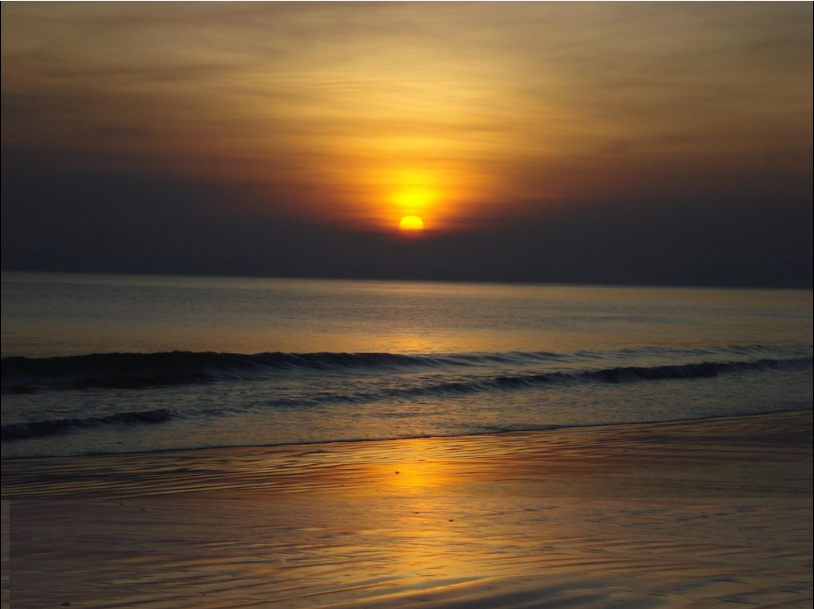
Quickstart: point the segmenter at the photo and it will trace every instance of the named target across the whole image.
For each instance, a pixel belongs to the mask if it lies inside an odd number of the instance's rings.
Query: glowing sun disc
[[[420,217],[416,216],[405,216],[400,220],[399,225],[399,229],[402,231],[419,231],[419,232],[424,230],[424,222]]]

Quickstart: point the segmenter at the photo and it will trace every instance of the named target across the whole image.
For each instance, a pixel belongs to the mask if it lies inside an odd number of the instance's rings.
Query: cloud
[[[153,3],[67,4],[5,3],[3,10],[3,80],[4,264],[27,265],[44,251],[85,252],[80,265],[208,272],[412,276],[416,267],[429,277],[556,280],[683,281],[742,281],[766,259],[776,278],[781,259],[795,260],[810,242],[811,141],[811,5],[804,3]],[[429,215],[437,235],[410,251],[388,241],[398,190],[417,186],[439,193]],[[52,253],[52,264],[79,258]],[[811,277],[804,264],[792,283]],[[713,222],[689,222],[697,213]],[[634,256],[649,247],[650,259]]]

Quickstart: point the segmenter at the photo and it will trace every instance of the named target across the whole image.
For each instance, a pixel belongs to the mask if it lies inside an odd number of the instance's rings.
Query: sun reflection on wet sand
[[[89,607],[137,606],[218,608],[257,605],[305,608],[319,603],[337,607],[490,607],[544,599],[555,609],[570,607],[603,608],[614,602],[653,606],[707,606],[745,599],[756,606],[810,607],[811,499],[811,413],[788,413],[738,419],[467,437],[268,448],[225,449],[139,455],[19,460],[4,463],[3,490],[12,503],[15,596],[20,606],[74,604]]]

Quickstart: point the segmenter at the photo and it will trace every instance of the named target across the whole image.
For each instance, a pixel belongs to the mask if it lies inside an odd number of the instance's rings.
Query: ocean
[[[808,290],[753,290],[440,283],[29,273],[2,274],[2,458],[10,458],[463,435],[563,427],[712,418],[812,408],[812,292]]]

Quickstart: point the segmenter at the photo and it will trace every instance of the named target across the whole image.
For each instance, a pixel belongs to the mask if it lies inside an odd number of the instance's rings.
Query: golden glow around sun
[[[423,220],[429,216],[434,217],[438,215],[440,204],[442,200],[440,178],[434,172],[416,168],[386,171],[381,176],[381,181],[386,185],[388,191],[384,197],[387,202],[389,210],[385,213],[391,217],[387,223],[391,226],[396,221],[402,233],[417,235],[423,231],[425,225]]]
[[[411,188],[399,192],[392,196],[391,202],[398,208],[405,209],[422,210],[426,209],[434,203],[437,195],[434,191],[424,188]]]
[[[402,231],[416,232],[420,232],[424,230],[424,223],[422,219],[417,216],[412,215],[410,216],[406,216],[401,219],[399,223],[399,229]]]
[[[372,166],[359,173],[360,186],[367,192],[358,198],[367,208],[368,220],[380,230],[391,231],[397,227],[402,236],[419,236],[431,227],[434,235],[454,229],[454,219],[459,210],[461,198],[473,199],[469,192],[463,193],[458,183],[470,174],[463,175],[453,171],[437,167],[431,168],[410,167],[406,168]]]

